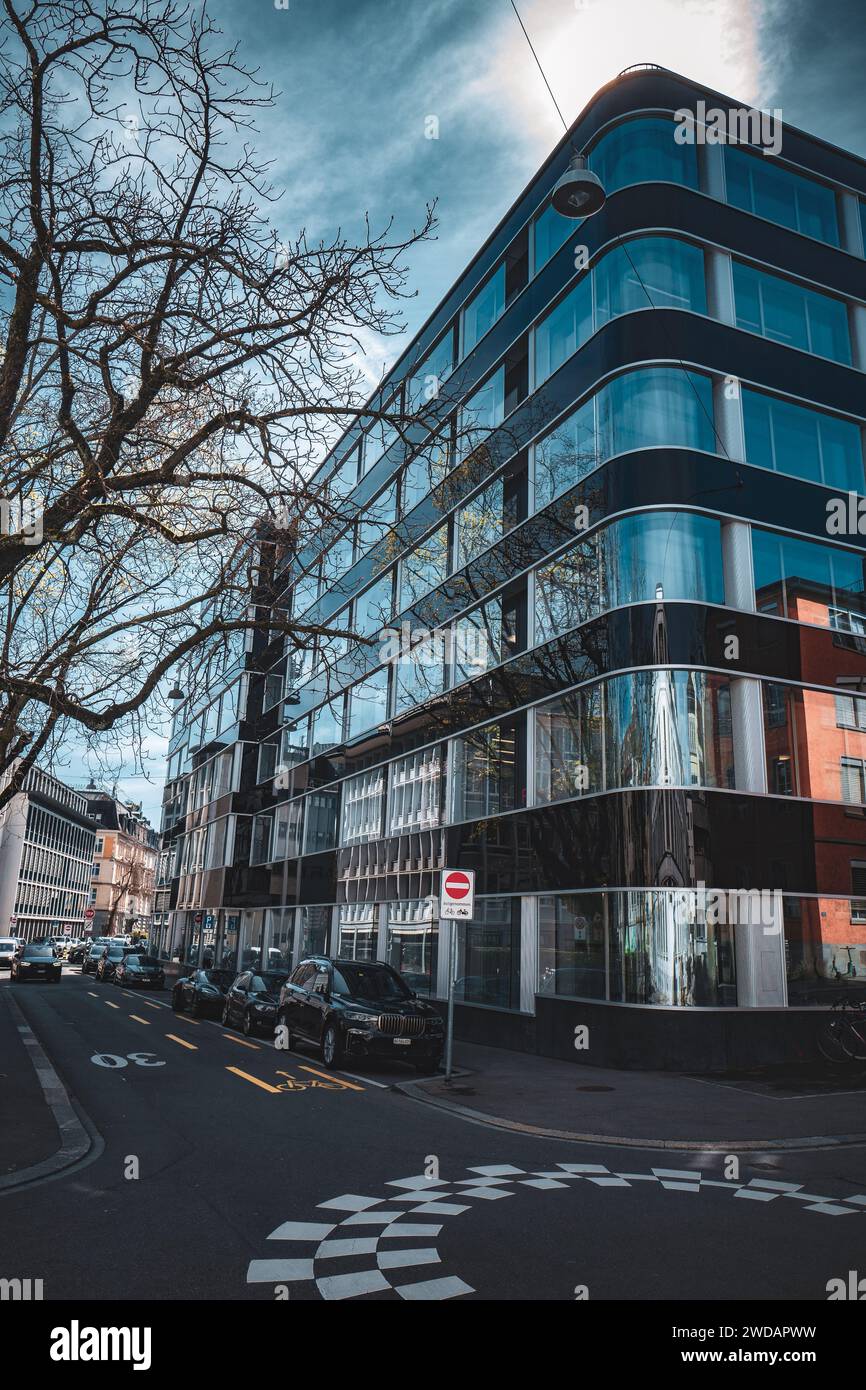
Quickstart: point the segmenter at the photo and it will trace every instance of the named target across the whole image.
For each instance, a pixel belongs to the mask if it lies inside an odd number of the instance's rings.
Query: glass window
[[[294,587],[293,608],[293,615],[297,618],[304,614],[318,598],[319,588],[318,566],[313,572],[301,575],[297,580]]]
[[[416,643],[402,642],[400,653],[391,660],[395,674],[395,713],[420,704],[442,693],[445,687],[446,642],[441,631],[435,630]]]
[[[640,513],[619,519],[542,566],[536,573],[536,643],[545,642],[609,608],[662,598],[721,604],[725,602],[720,523],[714,519],[690,513]]]
[[[520,898],[488,898],[477,900],[472,921],[465,924],[452,924],[458,931],[457,945],[458,973],[455,985],[455,997],[469,1004],[480,1004],[502,1009],[517,1010],[520,1005]]]
[[[752,331],[771,340],[850,365],[851,355],[846,306],[841,300],[813,291],[777,276],[760,271],[734,260],[733,275],[737,326]]]
[[[623,122],[602,136],[589,155],[589,167],[598,175],[608,195],[628,185],[645,181],[660,181],[671,182],[696,189],[698,185],[696,146],[692,144],[680,144],[675,139],[676,125],[669,119],[644,117]]]
[[[735,206],[799,232],[836,246],[839,242],[835,197],[831,188],[773,163],[765,156],[754,155],[729,144],[724,146],[727,201]]]
[[[860,427],[851,422],[750,389],[743,389],[742,396],[747,458],[750,463],[843,490],[862,492],[864,483],[863,457]]]
[[[400,435],[396,425],[387,420],[378,419],[373,422],[362,441],[362,475],[366,474],[391,447]],[[399,396],[395,396],[382,408],[384,413],[399,416],[401,412]]]
[[[666,237],[648,237],[627,242],[627,246],[620,246],[602,257],[594,271],[595,287],[596,329],[618,315],[649,308],[676,308],[706,314],[706,300],[703,251],[692,244]]]
[[[272,822],[271,813],[253,817],[250,854],[250,864],[253,865],[267,862],[270,857]]]
[[[354,629],[359,635],[369,637],[377,634],[390,623],[393,610],[393,578],[390,572],[356,599],[354,613]]]
[[[560,697],[536,708],[535,795],[539,804],[615,788],[644,785],[734,787],[734,770],[728,679],[699,671],[649,671],[633,672]]]
[[[454,329],[450,329],[429,353],[407,382],[406,389],[407,410],[411,413],[420,412],[428,404],[438,398],[441,387],[450,376],[454,367]]]
[[[505,530],[503,512],[504,485],[501,476],[457,511],[457,539],[455,569],[463,567],[500,539]]]
[[[390,765],[387,834],[395,834],[434,828],[441,824],[444,800],[444,764],[442,747],[433,747],[400,759]]]
[[[400,596],[400,609],[409,608],[445,579],[447,572],[448,542],[448,526],[442,526],[406,556],[401,565]]]
[[[298,799],[278,806],[274,813],[274,835],[273,858],[278,860],[297,856],[301,853],[303,813],[303,799]]]
[[[535,371],[536,386],[541,384],[581,347],[592,333],[592,278],[590,273],[584,275],[569,292],[536,326],[534,335]]]
[[[425,446],[406,466],[402,474],[400,507],[401,515],[405,516],[430,495],[448,474],[452,461],[450,430],[446,430]]]
[[[505,308],[505,266],[503,262],[463,309],[462,318],[462,357],[466,356],[497,321]]]
[[[736,1004],[734,927],[730,921],[717,925],[716,896],[710,891],[703,901],[695,891],[666,892],[641,890],[608,894],[610,961],[610,999],[627,1003],[672,1006],[732,1006]]]
[[[579,229],[584,219],[574,219],[568,218],[558,213],[549,202],[546,207],[535,217],[533,224],[533,240],[534,246],[533,257],[534,273],[538,273],[551,258],[574,233],[576,245],[580,242]]]
[[[470,679],[506,659],[511,654],[505,644],[503,628],[502,603],[498,598],[488,602],[457,620],[452,630],[451,675],[452,684],[457,684]]]
[[[361,557],[385,538],[396,519],[396,507],[397,485],[395,480],[371,503],[365,508],[363,519],[358,522],[357,556]]]
[[[760,611],[774,611],[801,622],[836,628],[840,632],[855,631],[847,620],[848,614],[866,615],[866,595],[864,591],[864,556],[838,547],[800,540],[752,527],[752,543],[757,605]]]
[[[354,555],[354,530],[351,528],[338,538],[331,540],[325,552],[322,564],[322,576],[325,589],[334,589],[343,575],[352,567]]]
[[[703,375],[670,368],[648,368],[629,372],[606,385],[535,446],[535,505],[537,511],[574,485],[607,458],[630,449],[668,445],[714,452],[715,442],[711,381]]]
[[[304,853],[308,854],[334,849],[336,844],[337,811],[339,799],[339,792],[337,788],[331,787],[310,794],[304,798]]]
[[[284,726],[281,732],[280,754],[278,767],[282,771],[289,769],[305,761],[308,756],[310,732],[310,722],[308,717],[300,721]]]
[[[435,993],[437,969],[438,921],[436,899],[428,898],[390,902],[387,907],[387,962],[402,975],[409,988],[420,994],[429,996]]]
[[[461,409],[458,442],[458,452],[462,459],[477,449],[498,426],[504,418],[505,392],[505,367],[500,367],[466,402]]]
[[[343,702],[340,698],[322,705],[313,715],[312,756],[317,756],[343,741]]]
[[[329,950],[331,924],[333,910],[331,906],[298,907],[299,921],[299,948],[301,957],[312,955],[326,955]],[[308,987],[313,983],[311,978],[305,982]]]
[[[385,796],[385,771],[380,767],[345,780],[342,784],[342,804],[340,844],[347,845],[381,839]]]
[[[339,913],[339,936],[338,955],[343,959],[374,961],[377,955],[378,931],[378,905],[364,903],[340,904]]]
[[[388,666],[377,670],[363,681],[354,686],[350,692],[349,737],[353,738],[375,727],[388,718]]]
[[[525,758],[523,734],[524,724],[522,720],[486,726],[454,739],[453,750],[454,791],[452,808],[454,821],[476,820],[514,810],[525,803]]]
[[[841,696],[829,691],[790,686],[766,681],[763,685],[764,705],[764,729],[769,789],[771,793],[863,805],[863,772],[866,765],[866,736],[864,732],[864,700],[856,696]]]
[[[604,999],[606,994],[606,895],[602,894],[542,896],[538,898],[539,964],[538,992],[542,994]]]
[[[330,500],[335,504],[346,500],[357,483],[359,453],[358,446],[355,446],[351,452],[334,473],[329,481],[328,489]]]

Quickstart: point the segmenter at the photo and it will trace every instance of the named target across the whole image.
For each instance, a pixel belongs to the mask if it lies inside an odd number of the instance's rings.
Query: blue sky
[[[426,201],[438,200],[438,239],[416,249],[409,263],[414,298],[405,303],[408,337],[417,330],[561,136],[562,128],[508,0],[290,0],[284,10],[265,0],[209,0],[208,9],[249,64],[280,91],[273,110],[259,115],[258,149],[272,159],[271,178],[284,193],[272,216],[284,236],[306,227],[309,238],[328,237],[341,225],[350,233],[368,211],[375,229],[393,215],[400,231],[420,222]],[[638,0],[516,0],[566,120],[569,124],[597,89],[631,63],[652,60],[716,88],[743,103],[782,108],[784,119],[866,156],[866,10],[862,0]],[[143,801],[155,825],[159,820],[164,743],[151,739],[146,746],[151,783],[117,762],[121,791]],[[376,375],[398,355],[406,339],[370,343],[370,367]],[[76,755],[61,774],[78,781],[87,773]],[[425,120],[437,116],[439,138],[425,139]]]

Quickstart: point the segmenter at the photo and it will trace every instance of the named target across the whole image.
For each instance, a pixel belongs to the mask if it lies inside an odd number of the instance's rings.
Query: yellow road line
[[[264,1090],[276,1094],[280,1094],[279,1089],[251,1075],[236,1067],[230,1066],[225,1069],[239,1077],[248,1081]]]
[[[366,1088],[346,1081],[342,1076],[337,1073],[326,1073],[311,1067],[300,1064],[300,1069],[307,1071],[331,1081],[337,1081],[341,1085],[349,1089],[353,1089],[357,1091],[362,1091]]]
[[[100,997],[95,992],[91,991],[87,991],[87,992],[90,997],[96,998]]]
[[[260,1046],[247,1040],[225,1032],[221,1035],[227,1039],[252,1049],[257,1050],[261,1050]]]
[[[181,1013],[177,1015],[178,1019],[183,1021],[194,1026],[199,1026],[199,1021],[188,1017],[185,1013]]]
[[[102,1001],[107,1004],[108,1007],[119,1010],[120,1006],[108,1000]]]
[[[174,1041],[183,1047],[192,1050],[198,1050],[197,1045],[192,1044],[172,1034],[165,1034],[166,1038]]]
[[[146,1026],[150,1026],[150,1021],[143,1018],[137,1015],[130,1014],[129,1017],[134,1020]]]
[[[150,1007],[158,1010],[162,1008],[163,1006],[147,999],[142,1002]]]

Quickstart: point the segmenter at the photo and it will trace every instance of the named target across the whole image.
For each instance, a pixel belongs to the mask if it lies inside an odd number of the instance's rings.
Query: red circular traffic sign
[[[93,918],[95,914],[93,908],[89,908],[85,910],[84,915],[85,919],[89,920]]]
[[[459,901],[466,897],[470,890],[470,882],[467,876],[461,872],[454,872],[446,876],[444,884],[444,890],[447,898]]]

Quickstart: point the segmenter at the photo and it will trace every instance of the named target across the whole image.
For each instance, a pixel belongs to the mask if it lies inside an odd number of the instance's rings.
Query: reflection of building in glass
[[[171,952],[277,962],[287,971],[316,950],[392,961],[419,991],[444,999],[452,928],[436,916],[443,867],[476,871],[477,912],[458,932],[458,1025],[468,1036],[574,1058],[574,1026],[595,1022],[593,1060],[701,1067],[786,1046],[799,1017],[785,1007],[861,977],[866,929],[866,611],[863,537],[829,533],[827,503],[864,485],[864,162],[786,129],[784,162],[749,149],[675,142],[673,112],[728,100],[659,69],[627,73],[591,102],[394,366],[367,409],[404,415],[402,428],[363,416],[342,436],[313,479],[314,498],[333,504],[333,521],[297,526],[296,544],[271,559],[269,603],[307,626],[333,628],[299,647],[277,633],[255,637],[230,670],[188,696],[173,733],[164,829],[173,848]],[[608,192],[603,211],[577,226],[553,211],[549,196],[576,143]],[[770,923],[678,912],[677,895],[702,883],[718,893],[768,893]]]

